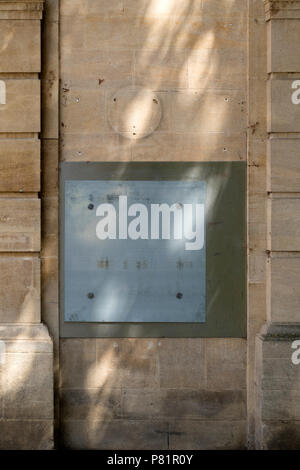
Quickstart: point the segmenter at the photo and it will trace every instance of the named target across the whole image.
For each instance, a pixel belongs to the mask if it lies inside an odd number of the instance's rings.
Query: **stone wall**
[[[299,368],[291,363],[291,341],[300,337],[298,315],[299,234],[298,226],[299,186],[298,141],[299,137],[298,108],[290,99],[293,81],[300,79],[299,62],[296,49],[300,20],[299,1],[227,0],[54,0],[0,0],[0,143],[0,403],[0,448],[53,448],[53,418],[57,445],[75,449],[191,449],[294,448],[299,446]],[[58,161],[248,161],[248,278],[247,339],[177,338],[59,339]],[[162,119],[155,131],[140,139],[126,126],[119,134],[111,124],[110,107],[115,93],[121,89],[134,108],[139,109],[140,89],[154,90],[162,106]]]
[[[62,0],[60,9],[61,93],[60,124],[62,161],[236,161],[247,160],[247,39],[248,13],[246,1],[205,1],[118,0],[110,1]],[[62,444],[71,448],[131,449],[136,448],[161,449],[242,448],[246,447],[246,363],[247,345],[245,339],[62,339],[60,352]],[[108,108],[115,92],[126,87],[142,87],[154,91],[162,104],[163,115],[159,126],[153,134],[141,139],[131,139],[120,136],[109,124]],[[133,105],[138,106],[138,92]]]
[[[266,11],[268,42],[267,54],[268,58],[268,81],[267,85],[268,97],[267,129],[269,136],[268,142],[267,171],[268,204],[267,209],[268,230],[267,291],[267,324],[257,338],[257,393],[256,410],[257,414],[256,431],[256,447],[264,449],[299,449],[300,436],[299,405],[300,370],[298,365],[292,363],[292,342],[300,337],[299,320],[299,246],[299,168],[300,130],[299,105],[292,102],[292,96],[295,90],[295,82],[300,76],[300,62],[296,47],[300,32],[300,1],[266,1]]]
[[[42,16],[43,1],[0,2],[0,78],[4,95],[1,100],[0,109],[0,303],[0,339],[1,349],[0,372],[0,449],[50,449],[53,445],[53,347],[47,329],[41,322],[41,281],[40,277],[41,265],[40,259],[41,243],[40,230],[41,224],[40,201],[40,109],[41,31],[40,25]]]

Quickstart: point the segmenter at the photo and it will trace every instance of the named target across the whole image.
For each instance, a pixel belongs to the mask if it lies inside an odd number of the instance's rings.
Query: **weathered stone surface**
[[[49,257],[58,257],[58,235],[59,231],[58,226],[58,197],[46,197],[42,199],[42,247],[41,254],[42,258]]]
[[[58,22],[49,22],[45,21],[43,29],[43,66],[41,79],[42,103],[42,138],[58,138],[59,132],[58,109],[59,111],[59,63],[58,34]]]
[[[294,351],[295,350],[291,348],[292,342],[290,342],[289,355],[287,358],[264,358],[263,363],[264,370],[264,374],[261,381],[261,386],[262,390],[271,390],[282,391],[286,390],[288,396],[289,392],[297,390],[299,393],[300,387],[300,371],[298,366],[292,363],[291,357]]]
[[[30,325],[10,324],[0,325],[0,339],[5,343],[6,351],[4,358],[4,363],[1,369],[1,390],[3,418],[0,422],[0,449],[51,449],[53,445],[53,372],[52,359],[53,355],[52,342],[46,327],[42,324]]]
[[[8,140],[4,139],[0,141],[0,170],[1,174],[0,187],[0,191],[7,192],[11,191],[16,192],[22,191],[37,192],[40,190],[40,143],[36,140],[26,140],[20,139]]]
[[[7,353],[4,375],[4,417],[7,419],[52,419],[53,415],[53,370],[52,353],[41,354]]]
[[[29,21],[11,20],[1,21],[0,59],[0,72],[40,72],[41,67],[40,50],[40,21],[38,20]]]
[[[72,388],[83,389],[97,386],[95,375],[96,367],[96,339],[62,339],[60,343],[61,371],[61,386],[64,388]]]
[[[171,127],[174,132],[199,132],[203,133],[210,132],[242,132],[246,124],[246,105],[244,93],[228,90],[228,91],[207,89],[208,90],[182,91],[172,94],[171,99]],[[184,114],[184,119],[181,118]]]
[[[247,1],[241,0],[232,2],[207,0],[201,2],[173,1],[113,1],[61,0],[61,72],[62,76],[61,123],[61,160],[66,161],[230,161],[246,160],[247,105],[246,98]],[[106,449],[174,448],[243,448],[245,444],[245,389],[246,376],[244,340],[208,341],[201,339],[148,340],[142,339],[63,339],[61,346],[61,381],[64,400],[63,445],[69,448]],[[157,130],[149,136],[133,143],[115,134],[107,121],[107,105],[115,92],[130,85],[144,86],[158,93],[162,104],[163,118]],[[259,185],[261,199],[252,203],[253,214],[258,209],[258,215],[253,217],[253,227],[259,222],[252,244],[259,259],[252,264],[251,275],[255,282],[264,280],[266,216],[264,211],[265,191],[263,183],[265,169],[254,174],[252,185]],[[265,71],[257,70],[251,77],[257,107],[251,109],[251,131],[257,140],[265,138]],[[259,68],[265,59],[262,35],[264,27],[259,17],[256,47],[260,53]],[[263,166],[262,144],[254,150],[261,158],[253,157],[253,163]],[[119,390],[123,398],[119,404]]]
[[[42,181],[42,186],[41,188],[43,196],[48,197],[57,197],[58,193],[58,176],[59,154],[59,147],[58,140],[47,139],[43,139],[42,144],[42,159],[41,163],[42,171],[41,179]]]
[[[268,132],[299,132],[300,128],[300,109],[299,105],[292,102],[292,95],[299,87],[293,88],[293,84],[296,82],[297,78],[293,79],[273,79],[268,81],[268,107],[269,105],[268,114]]]
[[[88,420],[92,416],[94,420],[101,420],[116,419],[121,417],[121,389],[113,389],[104,386],[100,389],[94,389],[74,390],[62,389],[61,394],[61,415],[64,420]]]
[[[298,195],[283,196],[273,196],[270,202],[271,206],[271,249],[277,251],[300,251],[300,199]]]
[[[133,339],[99,339],[95,340],[91,339],[64,339],[61,346],[61,352],[63,372],[62,376],[63,378],[62,386],[65,388],[96,388],[105,386],[119,388],[117,387],[146,388],[158,387],[157,347],[157,340]]]
[[[245,449],[246,447],[246,425],[245,421],[212,421],[208,420],[204,421],[179,420],[170,424],[169,430],[170,448],[172,450],[232,450]]]
[[[167,133],[155,133],[147,138],[137,142],[132,148],[132,159],[135,161],[241,161],[246,159],[246,148],[245,135],[242,133],[231,133],[227,134],[215,132],[209,133],[177,133],[169,132]]]
[[[243,43],[240,48],[235,50],[229,49],[215,49],[217,48],[195,50],[188,54],[188,80],[189,88],[214,89],[245,89],[246,85],[246,51]],[[181,72],[180,78],[183,76]]]
[[[58,303],[58,258],[54,256],[52,257],[41,258],[42,280],[42,297],[45,302]]]
[[[265,450],[296,450],[299,448],[300,436],[300,421],[288,421],[280,420],[280,422],[276,421],[270,421],[262,424],[262,429],[261,433],[262,435],[261,440],[258,444],[258,448]]]
[[[96,339],[97,351],[97,371],[96,375],[97,381],[101,386],[104,383],[116,386],[145,389],[146,388],[157,388],[159,383],[158,372],[158,340],[154,339],[134,339],[129,338],[125,339],[116,339],[114,340]]]
[[[262,420],[299,420],[300,413],[299,392],[298,390],[264,390],[263,394],[262,403]]]
[[[66,448],[71,449],[98,450],[154,450],[152,449],[164,450],[168,450],[168,425],[165,421],[152,419],[146,420],[111,420],[107,421],[103,420],[95,420],[91,418],[90,420],[72,421],[64,421],[62,424],[62,445]]]
[[[298,426],[300,409],[299,404],[299,387],[300,383],[298,366],[292,364],[292,354],[294,350],[291,346],[295,338],[291,336],[294,330],[300,331],[292,323],[290,327],[276,325],[272,327],[262,329],[262,334],[257,337],[257,354],[256,358],[257,376],[257,403],[256,401],[258,422],[256,447],[264,449],[295,449],[299,447],[299,439]],[[289,436],[290,442],[287,444],[287,436]],[[290,330],[290,336],[287,334]]]
[[[39,251],[40,247],[40,200],[28,198],[19,198],[3,199],[0,199],[0,251]]]
[[[300,22],[293,20],[282,20],[278,21],[268,21],[268,28],[269,49],[268,60],[268,72],[300,72],[300,61],[297,46],[298,40],[300,33]]]
[[[33,340],[33,344],[36,344],[36,342],[42,342],[50,346],[48,352],[52,352],[52,345],[47,328],[41,323],[33,325],[8,324],[0,324],[0,339],[6,342],[6,341],[25,340],[25,345],[27,340],[31,340]],[[30,345],[29,341],[26,344]]]
[[[269,190],[273,192],[300,192],[300,140],[287,138],[286,139],[270,138],[268,149],[269,171]]]
[[[183,339],[160,339],[158,343],[159,373],[161,388],[203,388],[205,384],[205,340],[196,338],[190,339],[181,338]]]
[[[43,17],[44,21],[48,22],[51,21],[58,21],[59,19],[59,11],[60,1],[58,0],[45,0],[44,3],[44,13]]]
[[[61,108],[61,128],[63,135],[76,133],[84,135],[88,135],[103,131],[107,126],[105,118],[105,95],[101,88],[97,89],[96,86],[92,89],[73,87],[68,91],[67,95],[63,94],[62,99],[63,104]],[[64,102],[64,96],[66,96],[65,103]]]
[[[36,79],[2,79],[6,85],[6,104],[1,104],[0,121],[0,132],[5,132],[10,133],[14,132],[18,133],[31,132],[40,132],[40,81]]]
[[[128,389],[123,392],[123,415],[130,419],[144,419],[148,416],[174,418],[215,419],[241,420],[245,418],[246,414],[246,401],[245,392],[226,390],[222,391],[188,390],[167,389],[158,391],[152,390],[153,391],[132,390]]]
[[[271,317],[273,322],[299,322],[299,312],[300,292],[299,287],[300,265],[300,258],[298,255],[290,256],[285,256],[283,254],[271,258],[271,272],[270,287]]]
[[[261,283],[265,282],[266,276],[266,267],[267,257],[266,253],[267,239],[267,200],[265,194],[256,194],[249,197],[248,213],[249,225],[249,270],[248,278],[250,283]]]
[[[0,450],[52,450],[54,445],[53,438],[53,424],[52,420],[22,420],[0,420],[0,433],[1,437],[0,442]]]
[[[207,339],[205,352],[206,360],[207,388],[211,390],[240,390],[246,388],[246,341],[242,339]]]
[[[265,6],[266,18],[267,20],[280,19],[280,20],[285,19],[300,19],[300,7],[299,0],[265,0]]]
[[[120,53],[120,51],[114,51],[100,50],[95,53],[94,47],[90,50],[86,48],[77,48],[73,51],[72,49],[62,49],[62,61],[61,65],[62,85],[62,90],[64,94],[68,93],[69,88],[74,82],[83,81],[91,86],[92,84],[101,89],[116,89],[133,84],[132,76],[134,68],[134,52],[125,50]]]
[[[6,257],[0,256],[0,295],[1,299],[0,312],[0,322],[7,323],[19,322],[20,323],[32,323],[40,321],[40,260],[36,257],[25,258],[21,257]]]

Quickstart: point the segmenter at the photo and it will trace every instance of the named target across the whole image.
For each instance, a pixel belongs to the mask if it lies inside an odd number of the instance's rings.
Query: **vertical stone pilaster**
[[[297,45],[300,34],[300,1],[265,1],[268,38],[268,154],[267,158],[268,192],[268,251],[269,255],[267,265],[267,323],[257,338],[256,349],[256,380],[257,386],[256,447],[263,449],[299,449],[300,439],[300,418],[299,411],[300,368],[292,363],[292,342],[300,337],[299,320],[299,303],[300,299],[298,285],[299,281],[300,263],[299,213],[300,205],[300,105],[296,99],[300,81],[300,62]]]
[[[0,113],[0,295],[1,299],[0,314],[0,333],[1,355],[0,378],[1,382],[0,393],[1,408],[0,417],[0,449],[50,449],[53,445],[53,353],[52,342],[47,329],[41,322],[41,271],[40,262],[41,240],[40,165],[40,124],[41,96],[39,75],[41,71],[41,23],[43,8],[43,1],[30,0],[24,1],[0,1],[0,80],[1,86]]]

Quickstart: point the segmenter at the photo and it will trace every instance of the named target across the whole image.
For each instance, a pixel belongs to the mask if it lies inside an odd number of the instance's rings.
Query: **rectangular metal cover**
[[[245,336],[245,165],[239,163],[127,163],[69,163],[61,165],[61,336]]]

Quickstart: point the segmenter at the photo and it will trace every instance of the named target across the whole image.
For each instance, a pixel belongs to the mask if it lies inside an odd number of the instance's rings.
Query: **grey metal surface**
[[[188,241],[183,235],[181,240],[174,239],[174,216],[170,217],[171,226],[170,239],[162,239],[162,222],[160,226],[159,239],[151,239],[151,205],[159,204],[175,205],[176,211],[182,214],[183,233],[189,220],[184,216],[185,204],[205,204],[205,181],[110,181],[101,180],[97,181],[65,181],[65,307],[65,321],[77,322],[205,322],[205,251],[205,245],[198,251],[187,251],[185,246]],[[99,240],[96,235],[97,223],[103,218],[96,215],[97,209],[101,204],[110,204],[115,211],[114,224],[120,220],[119,196],[126,196],[128,208],[122,216],[127,219],[126,228],[137,217],[126,216],[132,204],[144,204],[143,210],[147,212],[147,239],[118,239],[118,232],[115,239]],[[203,228],[205,234],[205,222]]]
[[[61,165],[61,255],[60,259],[61,309],[61,337],[139,337],[188,337],[199,336],[222,337],[242,337],[246,335],[245,197],[245,164],[241,162],[219,163],[65,163]],[[96,210],[100,203],[113,203],[117,208],[117,198],[121,194],[128,195],[128,204],[139,202],[150,208],[149,203],[183,204],[192,202],[205,203],[206,211],[206,224],[205,245],[202,250],[190,251],[184,249],[185,240],[100,240],[95,237]]]

